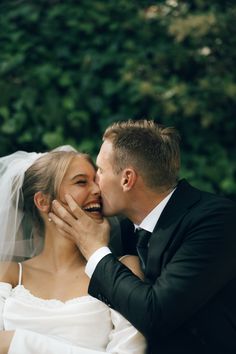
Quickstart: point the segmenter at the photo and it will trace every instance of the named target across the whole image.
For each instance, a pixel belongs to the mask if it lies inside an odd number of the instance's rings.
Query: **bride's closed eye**
[[[75,184],[82,185],[83,185],[87,184],[87,180],[79,180],[75,182]]]

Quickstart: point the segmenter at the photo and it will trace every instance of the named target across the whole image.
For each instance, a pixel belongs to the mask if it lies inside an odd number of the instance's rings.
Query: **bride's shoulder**
[[[11,284],[13,286],[14,286],[18,283],[19,271],[19,266],[17,262],[0,262],[0,282],[3,282]]]

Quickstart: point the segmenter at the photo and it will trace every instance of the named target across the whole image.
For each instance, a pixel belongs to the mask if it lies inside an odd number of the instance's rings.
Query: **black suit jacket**
[[[167,354],[191,354],[198,353],[231,354],[236,353],[236,214],[235,203],[224,198],[195,189],[183,179],[179,184],[162,213],[152,235],[149,247],[145,278],[144,282],[136,277],[111,254],[103,258],[97,266],[90,282],[89,293],[105,302],[122,314],[138,329],[146,336],[148,343],[148,353]],[[132,234],[130,222],[126,220],[125,248],[133,250]]]

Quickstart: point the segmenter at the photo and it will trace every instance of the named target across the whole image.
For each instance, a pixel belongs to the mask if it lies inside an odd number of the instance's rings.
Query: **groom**
[[[91,277],[89,291],[91,295],[103,301],[118,311],[146,336],[148,344],[148,353],[156,354],[228,354],[236,354],[236,208],[233,202],[224,198],[198,190],[183,180],[177,181],[180,163],[178,133],[172,128],[163,128],[150,120],[115,123],[105,131],[101,148],[97,158],[97,181],[101,190],[104,214],[108,216],[122,214],[128,218],[122,221],[124,252],[131,252],[135,249],[136,235],[133,230],[138,229],[147,230],[146,235],[138,236],[137,247],[146,278],[142,281],[117,260],[108,247],[109,233],[106,221],[98,225],[84,213],[68,195],[67,200],[72,211],[70,215],[58,202],[54,203],[54,214],[50,215],[61,230],[78,244],[88,262],[86,268],[87,274]],[[147,243],[140,246],[143,236]]]

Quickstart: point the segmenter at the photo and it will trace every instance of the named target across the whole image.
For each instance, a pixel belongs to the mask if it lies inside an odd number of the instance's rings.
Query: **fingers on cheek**
[[[58,231],[66,235],[67,236],[69,236],[71,234],[70,229],[70,227],[65,223],[61,223],[63,224],[56,224],[56,229],[57,227]]]
[[[76,203],[71,196],[66,194],[65,197],[65,199],[70,208],[73,206],[75,206],[76,208],[77,204]]]
[[[54,223],[61,226],[63,223],[67,223],[68,223],[68,225],[71,220],[72,219],[71,214],[67,213],[69,212],[63,208],[57,208],[55,211],[54,217],[53,221],[56,222]]]
[[[76,205],[74,203],[73,205],[69,205],[71,211],[73,215],[76,213],[77,209]]]
[[[73,239],[69,233],[64,230],[60,229],[62,228],[56,228],[58,229],[58,233],[62,236],[70,240],[74,240]]]
[[[61,218],[65,218],[67,216],[68,212],[63,208],[60,207],[57,209],[57,213]]]
[[[54,213],[59,216],[62,217],[64,217],[67,213],[67,212],[64,207],[62,207],[55,199],[52,203],[52,208]]]
[[[54,214],[50,214],[50,219],[54,222],[57,227],[62,229],[64,230],[69,228],[69,226],[63,221]]]
[[[69,232],[71,228],[66,222],[63,222],[63,221],[59,219],[58,224],[57,224],[59,228],[60,228],[64,231]]]
[[[61,220],[62,219],[60,219],[53,213],[49,213],[49,217],[50,221],[53,221],[57,226],[58,224]]]

